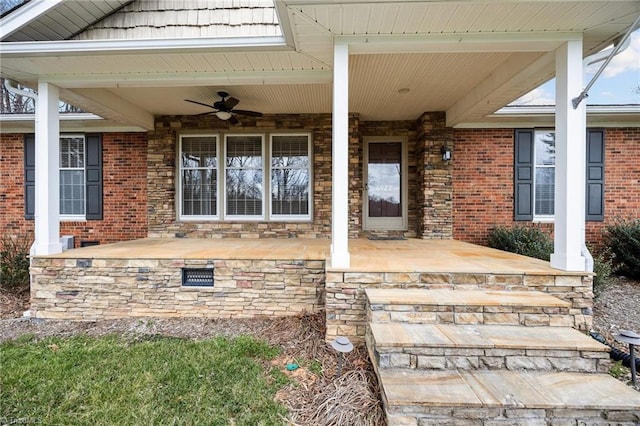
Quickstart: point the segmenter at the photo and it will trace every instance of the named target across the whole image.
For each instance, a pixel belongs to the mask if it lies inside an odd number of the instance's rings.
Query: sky
[[[631,34],[629,47],[624,51],[616,56],[607,66],[596,82],[589,91],[586,101],[588,105],[611,105],[640,104],[640,29]],[[555,105],[555,78],[547,83],[530,92],[513,103],[519,105]],[[603,61],[587,67],[584,77],[584,87],[588,84],[603,63]]]

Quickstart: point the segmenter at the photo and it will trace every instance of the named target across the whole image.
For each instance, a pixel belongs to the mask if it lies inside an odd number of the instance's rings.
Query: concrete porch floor
[[[352,239],[348,241],[351,258],[351,267],[347,269],[334,269],[327,263],[327,271],[356,272],[418,272],[507,274],[546,275],[571,275],[573,274],[551,268],[548,262],[455,240],[423,240],[419,239],[391,240]],[[44,257],[98,259],[232,259],[277,260],[291,259],[302,260],[327,260],[330,250],[330,239],[198,239],[146,238],[137,240],[80,248]]]

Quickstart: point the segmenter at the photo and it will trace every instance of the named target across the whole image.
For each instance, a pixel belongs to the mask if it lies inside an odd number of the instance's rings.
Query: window
[[[555,186],[555,169],[556,155],[554,130],[516,129],[515,134],[514,173],[514,219],[518,221],[545,220],[553,220],[555,212],[554,200]],[[605,133],[603,129],[586,129],[586,171],[585,192],[586,196],[585,217],[587,221],[604,221]]]
[[[534,166],[535,170],[534,179],[534,218],[544,219],[553,217],[554,213],[555,171],[555,131],[535,131],[534,136],[534,152],[535,162]]]
[[[218,177],[217,136],[190,136],[181,138],[181,153],[180,158],[181,170],[180,175],[182,192],[181,215],[197,218],[202,217],[216,217],[218,213],[217,191]]]
[[[84,136],[66,136],[60,138],[60,212],[61,216],[82,216],[84,219],[85,211],[85,145]]]
[[[88,134],[60,135],[59,160],[59,207],[61,218],[65,220],[103,220],[102,145],[102,134]],[[35,135],[26,133],[24,141],[24,173],[25,219],[35,219]]]
[[[180,136],[178,200],[179,218],[186,220],[310,220],[311,213],[311,139],[309,134],[272,134],[267,140],[263,134],[227,134],[222,138],[216,135]]]
[[[309,216],[310,184],[310,170],[309,139],[307,135],[272,135],[271,140],[271,212],[273,217]]]
[[[230,218],[251,218],[258,219],[263,218],[263,208],[264,192],[263,139],[261,135],[229,135],[225,137],[226,145],[226,155],[225,166],[226,179],[225,183],[226,205],[226,216]]]

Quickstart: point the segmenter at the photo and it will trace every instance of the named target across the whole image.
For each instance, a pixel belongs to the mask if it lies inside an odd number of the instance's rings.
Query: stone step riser
[[[480,349],[463,349],[423,348],[415,349],[405,348],[399,349],[395,348],[391,349],[380,348],[375,351],[375,358],[379,368],[400,368],[426,370],[447,370],[451,369],[466,370],[474,370],[481,369],[496,370],[500,369],[517,371],[522,370],[560,371],[590,373],[608,373],[611,363],[608,353],[579,351],[552,351],[516,349],[512,350]]]
[[[387,411],[388,426],[474,426],[478,425],[489,426],[523,425],[532,426],[590,425],[597,426],[613,425],[630,426],[637,426],[640,421],[640,416],[632,411],[588,409],[534,409],[510,407],[506,408],[482,408],[442,407],[425,409],[420,412],[415,412],[413,407],[394,407],[392,412]]]
[[[367,321],[371,323],[389,323],[393,322],[415,324],[454,324],[467,325],[480,324],[503,325],[543,326],[573,327],[574,323],[574,316],[569,313],[569,308],[551,307],[528,307],[460,306],[406,305],[370,305],[367,310]]]

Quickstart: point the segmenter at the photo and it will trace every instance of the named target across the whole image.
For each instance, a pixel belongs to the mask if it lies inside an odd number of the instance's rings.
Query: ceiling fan
[[[221,100],[215,102],[211,105],[192,100],[185,99],[185,101],[204,106],[215,109],[212,111],[196,115],[201,116],[211,114],[215,114],[219,119],[228,121],[232,124],[237,124],[238,121],[234,114],[238,114],[253,117],[261,117],[263,114],[259,112],[235,109],[234,108],[240,101],[233,97],[229,97],[229,93],[222,91],[216,92],[221,98]]]

